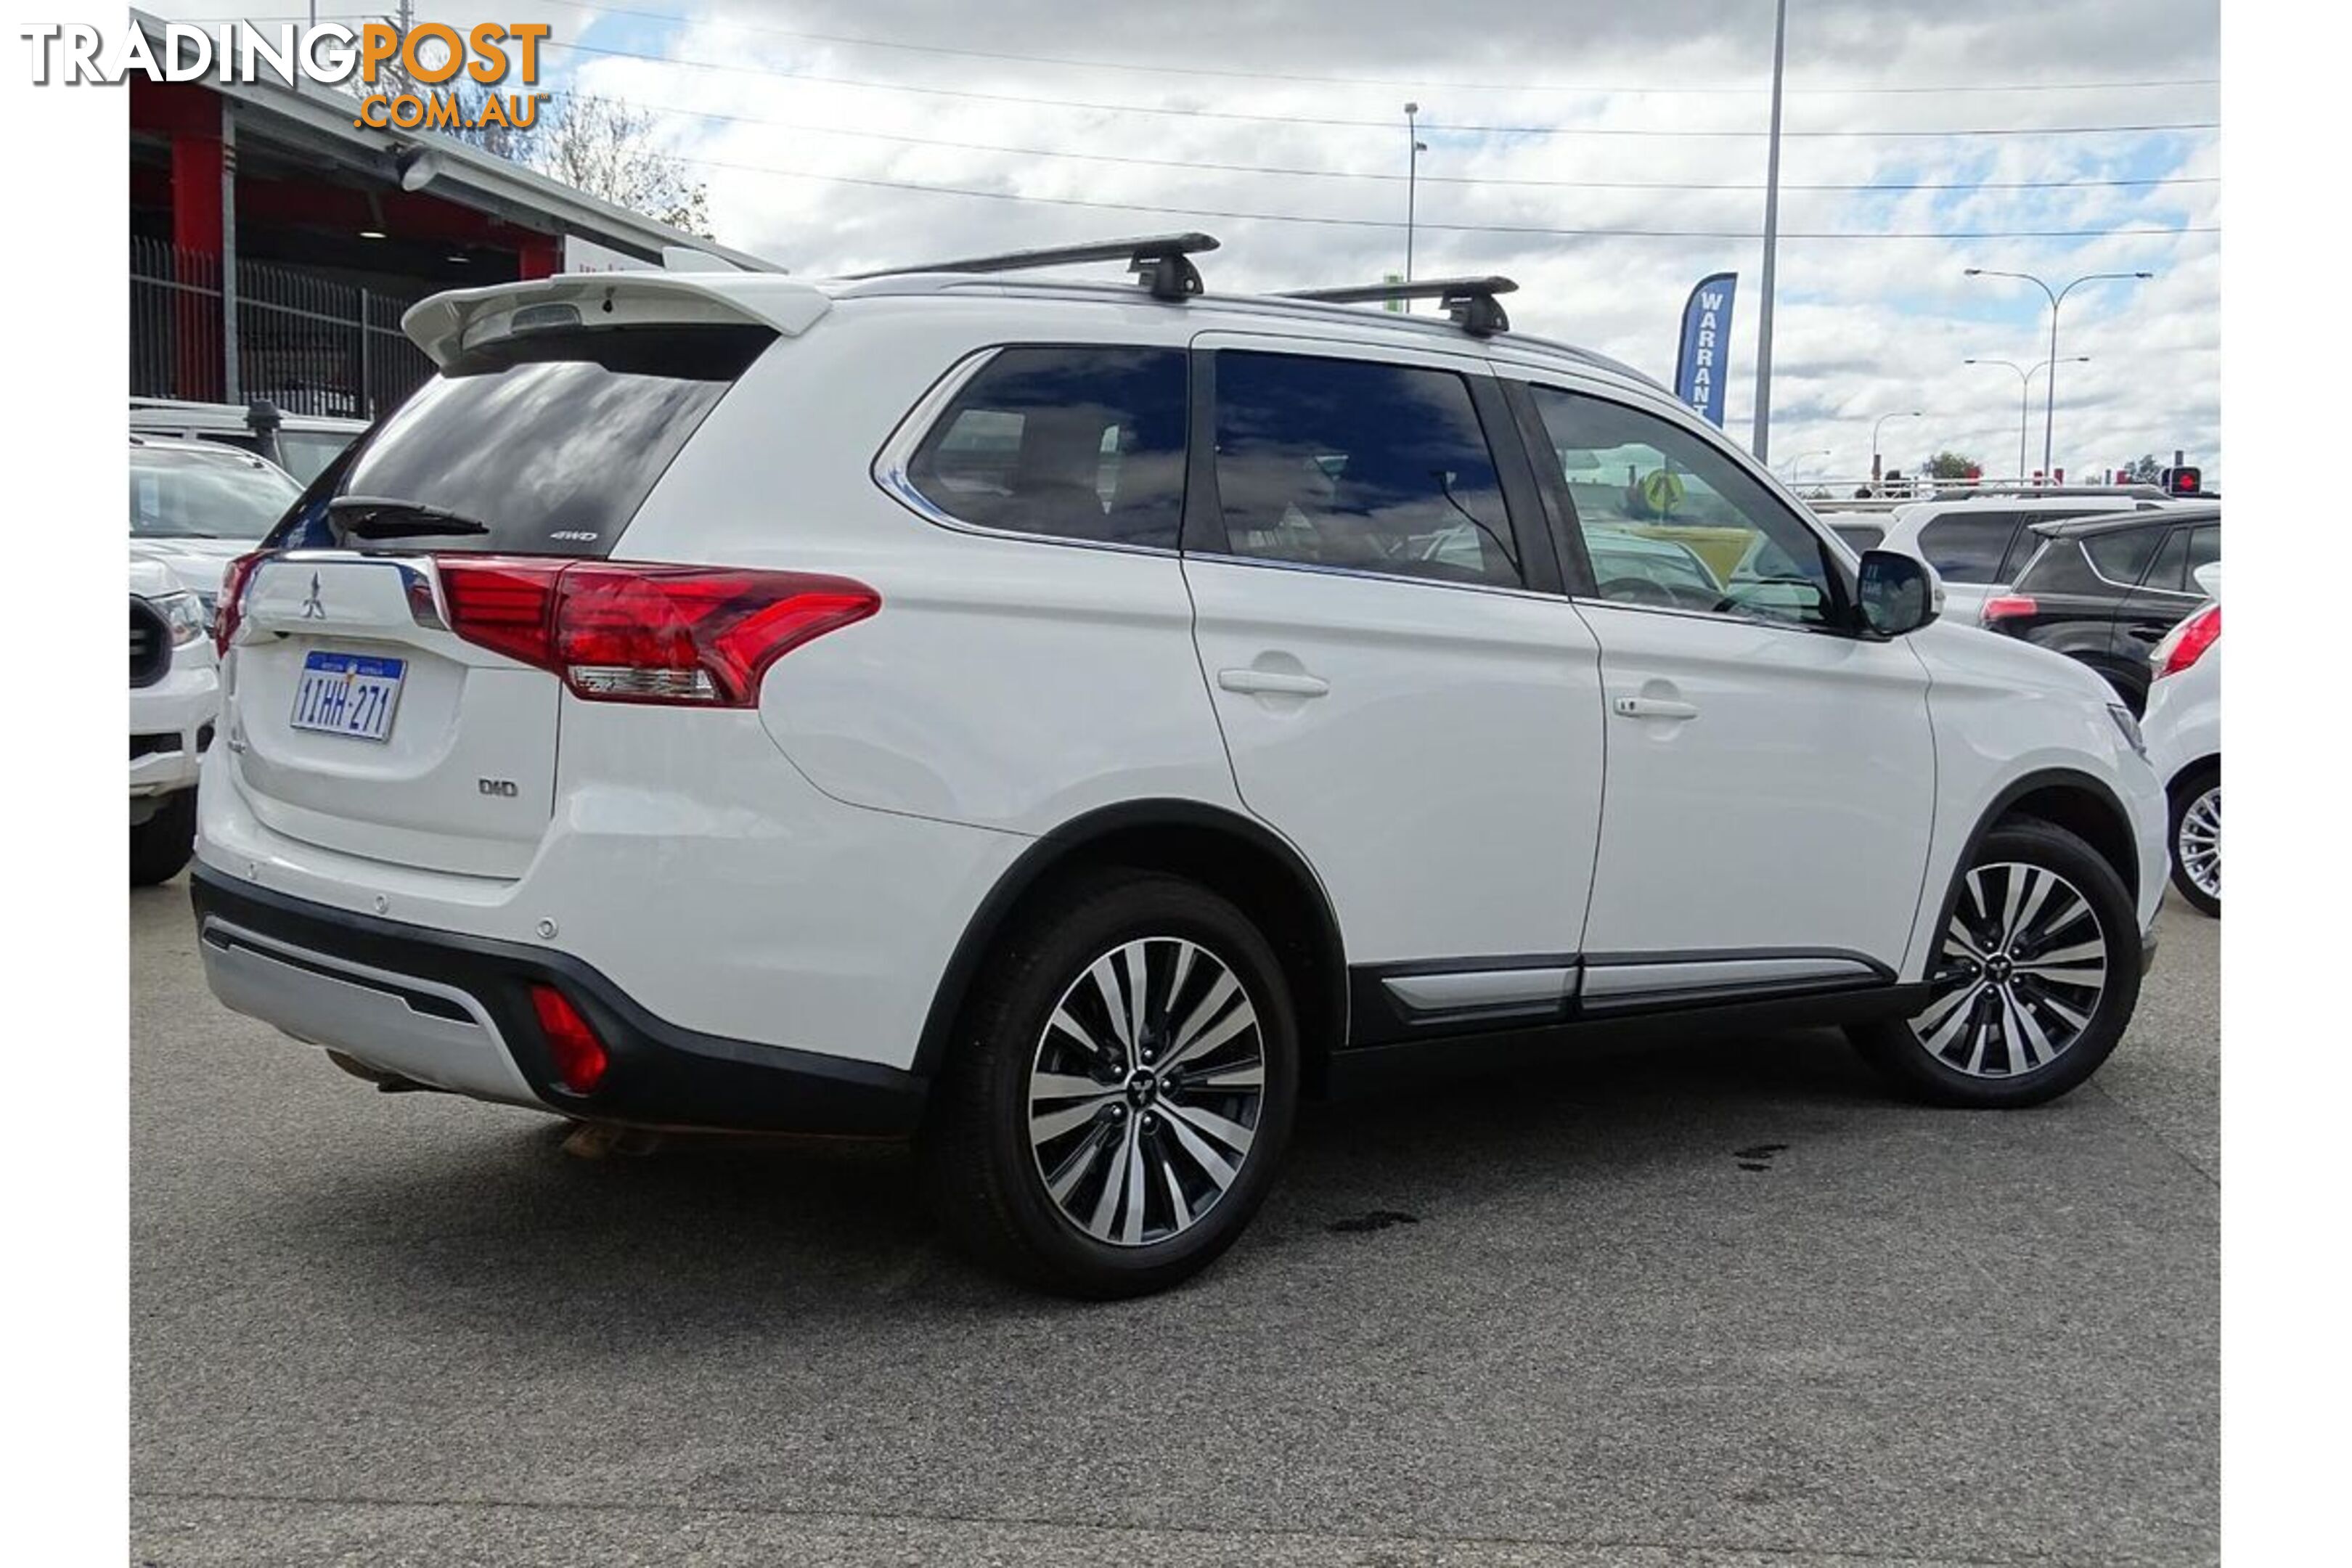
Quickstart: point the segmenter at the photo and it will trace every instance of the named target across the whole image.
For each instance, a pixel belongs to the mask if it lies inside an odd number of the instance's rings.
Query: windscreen
[[[278,520],[299,492],[284,473],[260,461],[204,452],[133,447],[130,466],[130,534],[138,539],[216,539],[257,542]]]
[[[395,542],[403,548],[601,557],[608,555],[647,493],[719,400],[776,335],[765,327],[696,325],[538,331],[503,340],[457,357],[378,427],[356,454],[337,493],[410,503],[480,524],[444,535],[404,531]],[[340,542],[363,549],[381,542],[356,532]]]

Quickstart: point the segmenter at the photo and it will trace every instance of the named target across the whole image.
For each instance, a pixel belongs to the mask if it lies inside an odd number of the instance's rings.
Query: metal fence
[[[234,374],[228,352],[220,263],[215,256],[133,237],[131,256],[131,395],[236,402],[266,396],[286,413],[371,419],[399,402],[431,374],[431,362],[399,331],[399,318],[415,299],[322,279],[278,264],[240,260],[236,269]]]

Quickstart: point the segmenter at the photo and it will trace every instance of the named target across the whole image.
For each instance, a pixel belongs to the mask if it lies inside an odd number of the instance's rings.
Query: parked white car
[[[2164,794],[2113,693],[2073,660],[1935,620],[1934,575],[1907,555],[1852,556],[1780,482],[1654,382],[1594,354],[1503,331],[1493,282],[1446,283],[1458,321],[1199,291],[1181,240],[1132,247],[1147,288],[983,276],[981,264],[844,282],[743,274],[572,276],[436,296],[404,323],[443,372],[376,428],[330,508],[339,546],[274,552],[236,576],[220,608],[232,694],[205,774],[195,899],[208,981],[222,1000],[385,1079],[610,1124],[909,1134],[952,1235],[1023,1278],[1082,1295],[1131,1294],[1185,1278],[1232,1243],[1268,1190],[1300,1097],[1673,1020],[1842,1024],[1904,1089],[1958,1106],[2035,1104],[2088,1079],[2132,1016],[2164,880]]]
[[[215,444],[145,437],[135,434],[130,437],[130,542],[132,560],[152,560],[167,567],[184,587],[199,595],[208,623],[226,568],[236,556],[252,551],[301,491],[288,474],[260,457]]]
[[[2221,641],[2220,565],[2200,568],[2196,578],[2211,598],[2174,627],[2151,653],[2152,683],[2143,725],[2150,758],[2168,792],[2169,850],[2173,884],[2184,899],[2209,916],[2221,913]]]
[[[133,558],[130,563],[130,879],[133,885],[152,885],[170,879],[186,864],[193,853],[199,760],[213,737],[220,698],[217,667],[200,602],[162,563]]]
[[[1984,603],[2006,591],[2042,542],[2032,527],[2039,522],[2164,508],[2171,502],[2115,494],[2033,495],[1984,494],[1920,501],[1896,507],[1887,519],[1882,547],[1914,555],[1934,566],[1946,591],[1945,616],[1969,625],[1979,624]]]
[[[304,485],[321,472],[368,428],[364,421],[349,418],[283,413],[265,400],[239,405],[133,396],[130,401],[130,427],[132,434],[152,438],[215,444],[268,458]]]

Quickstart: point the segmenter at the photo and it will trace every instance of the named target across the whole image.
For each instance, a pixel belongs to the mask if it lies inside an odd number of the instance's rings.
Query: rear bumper
[[[541,948],[443,932],[349,912],[248,885],[200,864],[190,881],[207,982],[223,1003],[313,1044],[332,1047],[385,1073],[444,1089],[589,1120],[655,1126],[878,1136],[907,1135],[919,1120],[929,1083],[919,1076],[880,1065],[701,1034],[656,1018],[587,963]],[[556,985],[588,1021],[610,1054],[610,1068],[593,1095],[574,1096],[559,1086],[529,997],[531,984]]]

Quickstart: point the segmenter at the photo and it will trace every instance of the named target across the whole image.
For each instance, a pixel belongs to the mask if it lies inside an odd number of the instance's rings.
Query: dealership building
[[[430,372],[427,361],[398,331],[407,306],[433,292],[574,271],[662,266],[666,252],[682,247],[724,265],[771,271],[772,264],[660,224],[472,146],[432,132],[370,129],[356,123],[355,99],[312,84],[130,80],[131,395],[237,403],[266,396],[286,412],[371,418],[399,401]],[[163,21],[134,13],[162,58]]]

